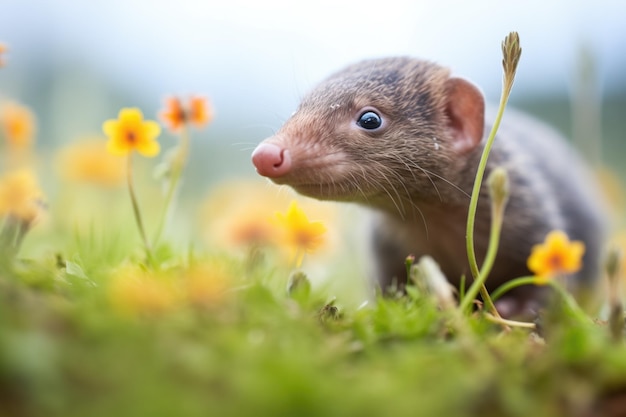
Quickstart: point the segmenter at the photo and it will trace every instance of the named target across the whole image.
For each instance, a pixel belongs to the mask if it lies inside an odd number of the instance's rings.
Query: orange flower
[[[545,284],[551,278],[560,274],[569,274],[574,273],[580,270],[582,266],[582,257],[585,251],[584,243],[579,241],[570,241],[568,237],[563,231],[556,230],[550,232],[546,237],[544,243],[533,246],[531,253],[527,261],[528,268],[536,275],[538,284]]]
[[[173,131],[178,131],[181,127],[186,121],[186,114],[181,102],[179,98],[175,97],[166,98],[166,102],[165,109],[159,115],[163,122]]]
[[[169,127],[169,129],[175,132],[179,131],[185,124],[190,123],[199,128],[203,127],[211,121],[213,116],[212,111],[205,97],[192,96],[185,107],[178,97],[170,97],[166,99],[165,109],[160,113],[160,117],[165,124]]]
[[[326,227],[320,222],[310,222],[303,210],[299,208],[296,201],[292,201],[286,213],[276,213],[277,221],[283,228],[284,232],[283,237],[285,243],[293,249],[297,255],[296,262],[298,268],[301,264],[305,253],[309,253],[313,252],[319,248],[323,242],[322,236],[326,231]]]
[[[202,97],[191,97],[189,101],[189,119],[191,123],[200,128],[207,124],[211,121],[213,116],[212,109],[210,108],[206,99]]]
[[[41,202],[43,195],[38,185],[35,175],[29,170],[23,169],[21,170],[12,172],[0,178],[0,216],[4,216],[11,215],[28,222],[34,220],[40,212],[42,207]]]
[[[35,117],[29,108],[15,103],[9,102],[3,104],[0,108],[0,125],[8,144],[11,148],[16,150],[28,148],[32,144],[35,132]]]
[[[231,235],[230,237],[233,243],[239,245],[263,245],[271,242],[275,232],[275,228],[268,222],[266,213],[257,213],[251,212],[248,216],[233,224],[231,230]]]
[[[119,111],[118,120],[113,119],[103,122],[103,130],[109,139],[107,143],[107,150],[114,155],[125,155],[134,150],[147,157],[155,157],[160,151],[160,146],[156,139],[160,134],[161,130],[157,122],[149,120],[144,121],[142,112],[136,108],[125,108]]]
[[[59,169],[64,177],[69,180],[74,181],[90,182],[104,186],[116,186],[121,184],[124,180],[125,168],[122,160],[108,153],[105,143],[101,139],[93,138],[95,139],[84,140],[65,147],[59,154],[58,163]]]

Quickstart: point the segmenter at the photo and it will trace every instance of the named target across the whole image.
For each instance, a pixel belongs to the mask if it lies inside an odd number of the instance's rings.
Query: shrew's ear
[[[449,121],[449,127],[453,142],[453,148],[460,153],[468,152],[475,148],[481,141],[484,133],[484,122],[485,102],[482,94],[477,87],[465,79],[453,77],[447,81],[447,98],[446,111]]]

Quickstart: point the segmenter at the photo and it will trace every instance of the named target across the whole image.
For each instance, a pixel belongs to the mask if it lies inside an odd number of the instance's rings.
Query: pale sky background
[[[412,55],[434,60],[475,81],[493,102],[498,98],[501,84],[500,43],[509,30],[519,31],[523,53],[512,98],[535,94],[566,93],[581,46],[586,45],[596,57],[602,89],[611,94],[626,91],[626,2],[615,0],[580,1],[570,0],[491,1],[319,0],[313,1],[253,0],[202,1],[198,0],[49,0],[0,0],[0,39],[9,45],[8,65],[0,75],[0,93],[24,100],[35,100],[36,77],[44,77],[65,100],[63,106],[51,103],[28,103],[42,112],[53,112],[56,125],[49,130],[69,135],[101,118],[114,116],[105,98],[110,90],[121,89],[131,101],[122,105],[142,105],[147,114],[154,114],[161,104],[164,95],[171,93],[201,93],[210,96],[216,107],[215,129],[251,129],[251,137],[236,138],[243,143],[255,143],[278,128],[295,108],[300,97],[324,76],[358,59],[394,55]],[[64,115],[74,108],[83,112],[82,123]],[[65,71],[71,75],[56,80],[54,75]]]

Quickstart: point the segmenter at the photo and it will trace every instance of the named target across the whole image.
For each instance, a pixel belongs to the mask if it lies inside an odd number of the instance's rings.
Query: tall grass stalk
[[[479,195],[490,151],[492,147],[506,107],[513,83],[517,66],[521,53],[521,49],[517,32],[511,32],[505,39],[502,44],[504,74],[503,79],[503,87],[498,110],[493,126],[484,147],[476,174],[469,207],[466,234],[466,246],[470,268],[474,280],[461,302],[460,307],[462,311],[467,311],[480,291],[488,306],[497,314],[484,285],[488,274],[481,274],[476,259],[474,243],[474,227]],[[499,235],[499,230],[492,231],[490,238],[490,250],[488,250],[487,267],[493,261],[488,257],[495,257]]]

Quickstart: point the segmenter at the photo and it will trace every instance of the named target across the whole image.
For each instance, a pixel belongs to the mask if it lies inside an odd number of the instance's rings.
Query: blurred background
[[[191,177],[203,187],[223,178],[255,175],[248,157],[255,144],[276,130],[294,110],[301,96],[326,75],[357,59],[394,55],[413,55],[435,60],[479,84],[491,102],[498,101],[501,83],[500,42],[511,29],[520,32],[523,53],[510,103],[541,116],[569,135],[574,131],[571,98],[575,96],[592,116],[581,126],[604,137],[602,160],[610,166],[619,167],[626,148],[623,142],[626,108],[626,7],[622,1],[453,1],[347,1],[321,0],[310,2],[234,0],[224,1],[176,0],[97,0],[86,2],[70,0],[0,0],[0,40],[8,44],[7,65],[0,74],[0,98],[17,100],[35,110],[38,120],[38,147],[52,148],[90,133],[99,134],[103,120],[115,117],[121,106],[140,106],[147,117],[155,118],[167,94],[204,94],[212,100],[216,116],[210,128],[196,135],[194,158],[189,168]]]
[[[320,0],[313,2],[234,0],[225,1],[175,0],[95,0],[82,2],[73,0],[0,0],[0,38],[9,48],[0,74],[0,101],[13,100],[30,107],[37,116],[37,149],[40,156],[40,174],[48,200],[61,206],[57,181],[51,173],[58,148],[87,137],[100,136],[104,120],[114,118],[122,107],[139,106],[147,118],[155,119],[167,95],[204,95],[211,100],[216,115],[209,128],[192,133],[192,152],[181,193],[185,199],[197,201],[205,198],[254,207],[254,199],[236,200],[249,191],[237,191],[224,198],[227,180],[252,179],[262,186],[266,181],[256,175],[249,156],[257,143],[277,130],[297,106],[300,97],[327,75],[356,60],[393,55],[411,55],[435,60],[479,85],[491,103],[498,102],[501,85],[501,42],[511,30],[519,31],[523,52],[510,104],[541,117],[571,138],[594,165],[618,173],[607,180],[612,193],[621,195],[618,178],[626,178],[626,142],[626,7],[622,1],[599,0],[594,2],[532,0],[528,1],[350,1]],[[198,204],[188,204],[187,212],[179,210],[181,229],[196,229]],[[81,213],[79,202],[66,198],[76,191],[66,191],[64,206],[58,209],[67,214],[67,205]],[[160,140],[165,149],[175,146],[178,139],[165,130]],[[161,201],[158,195],[142,189],[142,200]],[[280,193],[269,186],[260,189],[271,198]],[[120,211],[128,213],[128,204],[122,192]],[[211,206],[208,210],[217,219],[223,213]]]

